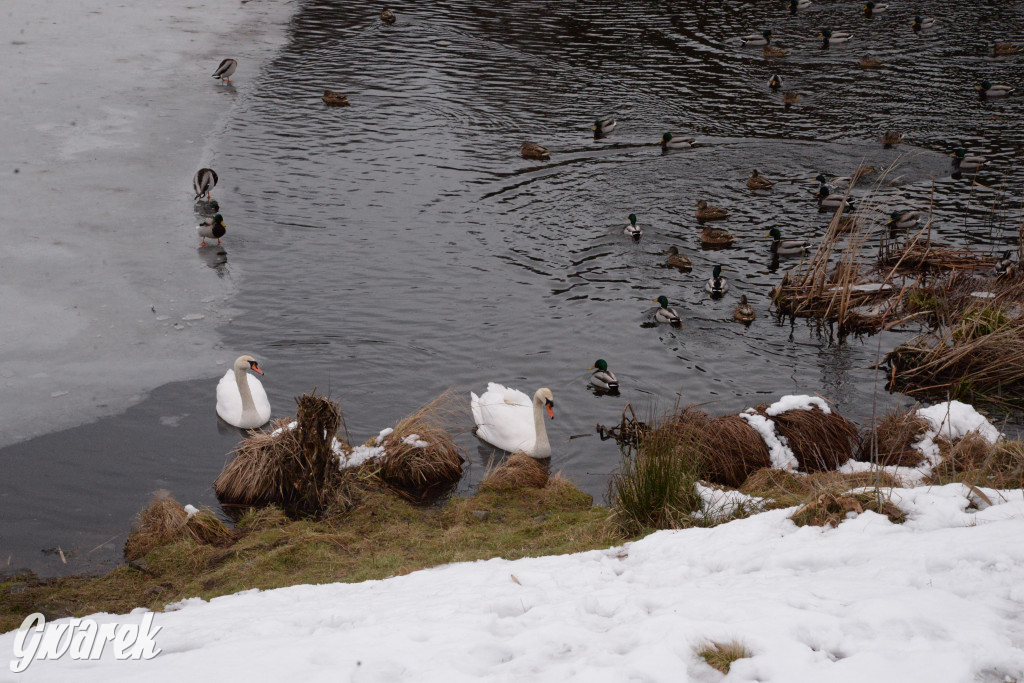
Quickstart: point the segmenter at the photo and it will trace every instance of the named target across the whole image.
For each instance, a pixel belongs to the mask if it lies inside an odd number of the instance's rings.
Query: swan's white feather
[[[216,412],[226,422],[236,427],[243,428],[255,428],[261,426],[270,420],[271,408],[266,392],[258,378],[249,373],[245,373],[256,410],[258,423],[251,416],[243,421],[243,411],[242,400],[235,377],[234,370],[230,368],[218,383],[216,395],[217,399]]]
[[[536,444],[536,433],[533,403],[532,399],[521,391],[509,388],[491,381],[482,397],[471,392],[471,406],[474,419],[477,426],[477,436],[491,445],[509,452],[521,451],[531,454]]]

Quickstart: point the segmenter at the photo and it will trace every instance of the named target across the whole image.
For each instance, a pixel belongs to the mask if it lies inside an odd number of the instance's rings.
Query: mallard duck
[[[772,186],[772,182],[767,178],[759,174],[758,170],[754,169],[746,182],[749,189],[756,190],[769,190]]]
[[[799,101],[799,94],[795,91],[788,91],[783,93],[782,100],[786,108],[788,108]]]
[[[747,46],[745,45],[760,46],[769,44],[772,37],[774,36],[771,30],[764,30],[759,34],[750,34],[740,38],[741,45]]]
[[[999,97],[1008,96],[1014,89],[1010,86],[1002,84],[993,84],[988,81],[984,81],[976,87],[981,97]]]
[[[544,147],[536,143],[527,141],[522,143],[520,151],[522,158],[536,160],[549,160],[550,156],[549,151]]]
[[[1001,260],[996,263],[992,274],[998,279],[1012,279],[1015,275],[1016,271],[1016,267],[1012,259],[1012,251],[1007,250],[1003,254]]]
[[[915,211],[910,210],[906,211],[894,211],[890,214],[890,218],[887,222],[887,225],[894,229],[908,229],[916,226],[919,222],[919,214]]]
[[[695,141],[694,137],[685,137],[675,136],[669,132],[665,132],[661,140],[661,146],[663,150],[678,149],[686,149],[692,147]]]
[[[884,133],[882,137],[882,142],[888,147],[900,144],[904,138],[904,133],[897,131],[889,130]]]
[[[915,16],[912,26],[913,30],[917,31],[925,29],[930,29],[934,27],[935,23],[935,19],[930,17]]]
[[[768,87],[773,90],[777,90],[783,87],[783,81],[780,75],[774,74],[769,80]]]
[[[828,29],[824,29],[819,35],[823,40],[822,48],[828,48],[833,43],[838,44],[847,42],[851,40],[853,36],[853,34],[849,32],[844,32],[838,31],[834,32]]]
[[[810,0],[790,0],[789,6],[791,10],[794,9],[804,9],[808,7],[812,4]]]
[[[629,222],[624,230],[624,234],[631,237],[635,241],[639,241],[642,236],[643,232],[641,228],[637,226],[637,218],[634,212],[627,217]]]
[[[866,16],[872,16],[884,12],[888,9],[889,5],[885,3],[876,3],[872,1],[868,1],[863,8],[863,10]]]
[[[953,158],[953,163],[956,168],[967,171],[973,171],[978,169],[987,162],[983,156],[973,155],[968,156],[964,148],[955,148],[951,154]]]
[[[230,76],[233,75],[237,68],[237,61],[234,59],[228,58],[223,60],[215,71],[212,77],[220,79],[222,83],[231,83]]]
[[[770,250],[773,255],[783,256],[798,255],[804,255],[810,251],[810,246],[807,241],[798,239],[782,239],[781,233],[777,228],[773,228],[764,236],[773,238]]]
[[[789,56],[791,52],[788,50],[768,44],[763,47],[763,55],[767,58],[781,58]]]
[[[226,227],[223,221],[222,215],[218,213],[214,216],[206,219],[196,227],[197,234],[202,238],[200,246],[206,246],[206,238],[216,238],[220,245],[220,240],[226,233]]]
[[[193,180],[193,186],[195,193],[195,200],[206,199],[211,199],[211,190],[216,186],[218,179],[216,172],[209,168],[201,168],[195,174]]]
[[[734,236],[728,231],[724,229],[709,226],[703,229],[700,238],[702,246],[713,248],[729,246],[734,240]]]
[[[697,202],[697,208],[695,212],[697,219],[701,221],[723,219],[729,216],[729,212],[722,208],[708,205],[704,199]]]
[[[385,23],[392,24],[396,22],[396,16],[392,10],[386,8],[381,11],[381,20]]]
[[[593,128],[595,139],[603,137],[615,129],[616,123],[615,119],[611,117],[604,117],[606,118],[597,119],[594,124]]]
[[[846,199],[844,194],[835,193],[830,186],[822,184],[815,195],[818,199],[819,207],[820,210],[839,207],[843,205]]]
[[[325,90],[321,100],[328,106],[349,106],[349,102],[347,96],[339,92],[329,90]]]
[[[997,56],[1004,55],[1011,55],[1019,53],[1021,51],[1021,47],[1013,43],[1001,42],[994,43],[993,53]]]
[[[678,248],[674,246],[670,246],[668,250],[664,253],[670,255],[666,262],[666,266],[673,267],[685,272],[688,272],[692,270],[692,263],[689,257],[679,252]]]
[[[654,300],[660,306],[655,315],[655,321],[661,323],[668,323],[677,327],[681,326],[681,320],[675,309],[668,307],[668,298],[663,295]]]
[[[713,276],[705,283],[705,289],[708,294],[714,297],[719,297],[725,294],[728,289],[728,282],[721,276],[722,268],[719,264],[713,267]]]
[[[884,67],[886,63],[878,59],[868,56],[862,56],[859,62],[860,66],[864,68],[879,68]]]
[[[733,314],[734,319],[745,324],[750,324],[756,317],[756,313],[753,307],[748,302],[746,295],[741,295],[740,301],[734,309]]]
[[[598,390],[610,392],[617,392],[619,388],[619,384],[617,378],[608,368],[607,362],[603,359],[598,359],[590,369],[595,370],[590,377],[590,384],[594,386]]]

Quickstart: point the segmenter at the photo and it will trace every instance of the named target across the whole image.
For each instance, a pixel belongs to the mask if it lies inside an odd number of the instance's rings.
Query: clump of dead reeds
[[[980,486],[997,489],[1011,489],[1024,488],[1024,441],[1002,441],[992,444],[978,433],[971,433],[951,445],[942,444],[943,457],[939,464],[933,469],[929,478],[929,483],[936,485],[959,482],[974,486]]]
[[[906,519],[906,515],[879,490],[875,489],[870,491],[847,492],[843,493],[824,492],[795,511],[790,518],[797,526],[827,526],[836,527],[851,513],[859,515],[868,510],[885,515],[892,523],[903,523]]]
[[[995,265],[993,259],[966,248],[957,248],[931,241],[922,231],[903,240],[891,240],[884,243],[879,251],[878,260],[879,266],[892,269],[898,272],[989,270]]]
[[[845,473],[830,471],[819,472],[803,475],[795,472],[766,468],[752,474],[739,490],[745,494],[773,501],[776,507],[802,506],[814,501],[824,494],[839,498],[852,489],[865,488],[880,489],[891,488],[900,484],[895,477],[884,471]]]
[[[124,558],[130,562],[143,557],[153,550],[187,537],[199,543],[211,545],[222,545],[232,540],[232,532],[213,512],[205,508],[190,516],[183,506],[166,490],[158,490],[154,495],[148,506],[140,512],[124,545]]]
[[[542,488],[547,485],[549,477],[548,467],[540,461],[523,453],[514,453],[497,467],[489,471],[484,477],[480,484],[480,491],[513,491],[528,488]]]
[[[717,484],[734,487],[740,486],[751,472],[770,466],[769,450],[761,437],[746,420],[734,414],[713,417],[693,406],[677,411],[663,422],[661,428],[665,437],[674,440],[682,452],[690,453],[699,458],[699,468],[705,480]]]
[[[893,465],[911,467],[919,465],[924,457],[922,452],[914,447],[930,428],[928,421],[918,415],[916,409],[904,410],[894,409],[881,417],[874,426],[863,435],[857,456],[858,460],[885,466]]]
[[[728,674],[733,663],[740,659],[752,657],[753,653],[741,642],[733,640],[728,642],[716,641],[705,642],[697,647],[696,652],[708,665],[724,674]]]
[[[682,528],[694,523],[693,513],[701,511],[702,501],[695,487],[702,477],[700,466],[701,454],[692,450],[687,441],[680,442],[673,430],[655,428],[646,435],[639,446],[623,445],[619,471],[613,475],[609,483],[609,498],[612,508],[612,519],[618,527],[628,534],[635,534],[650,529]]]
[[[341,410],[337,403],[316,394],[312,393],[296,398],[297,408],[296,425],[291,429],[287,420],[277,420],[274,432],[256,432],[245,438],[235,450],[235,455],[214,483],[215,492],[223,504],[234,506],[253,506],[278,505],[291,516],[315,515],[336,499],[344,477],[338,465],[338,456],[335,451],[336,435],[342,424]]]
[[[412,415],[399,422],[393,431],[378,442],[375,436],[372,444],[384,447],[384,453],[377,462],[376,474],[386,484],[401,495],[411,500],[422,501],[433,499],[450,491],[462,476],[462,466],[465,461],[462,449],[454,442],[449,427],[465,412],[459,395],[449,389]]]
[[[807,472],[833,470],[849,460],[859,442],[858,429],[856,425],[833,409],[827,413],[814,404],[810,410],[793,409],[771,416],[767,415],[768,404],[761,404],[755,410],[774,422],[777,433],[785,438],[799,465],[800,470]]]

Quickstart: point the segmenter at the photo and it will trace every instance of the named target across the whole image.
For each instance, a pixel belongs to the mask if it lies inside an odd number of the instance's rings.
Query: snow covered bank
[[[894,490],[892,499],[907,512],[908,522],[897,526],[870,511],[847,520],[837,528],[797,527],[787,519],[792,510],[775,510],[714,528],[660,532],[618,549],[510,562],[501,560],[451,565],[387,580],[247,592],[206,602],[194,598],[154,617],[156,643],[164,652],[151,661],[122,662],[106,656],[102,662],[34,662],[21,680],[179,681],[183,679],[381,681],[626,681],[713,681],[722,678],[694,654],[694,647],[708,639],[741,641],[754,655],[734,663],[729,680],[819,683],[823,681],[1000,681],[1024,678],[1024,544],[1012,540],[1024,538],[1024,494],[986,490],[994,506],[972,501],[961,484],[928,489]],[[141,623],[143,609],[126,616],[97,615],[97,622]],[[0,652],[12,653],[14,632],[0,636]]]
[[[0,195],[0,257],[5,265],[0,300],[4,352],[0,367],[0,446],[119,411],[162,382],[216,374],[216,362],[233,354],[216,349],[215,324],[229,314],[225,304],[233,288],[214,252],[197,254],[190,186],[193,172],[203,164],[216,165],[211,146],[231,107],[253,91],[260,65],[284,40],[284,24],[296,7],[296,0],[157,0],[52,0],[7,0],[0,9],[0,78],[6,94],[0,101]],[[210,75],[225,55],[240,60],[234,87],[220,86]],[[220,200],[234,181],[221,174]]]

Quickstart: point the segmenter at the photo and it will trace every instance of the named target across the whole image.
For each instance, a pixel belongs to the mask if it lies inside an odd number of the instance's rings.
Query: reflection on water
[[[571,437],[617,421],[627,401],[641,413],[670,408],[674,401],[707,403],[712,412],[740,409],[788,392],[821,393],[858,422],[870,417],[880,381],[868,367],[903,337],[895,332],[841,342],[819,325],[774,319],[767,293],[794,260],[773,258],[765,232],[775,226],[787,237],[818,240],[832,214],[817,212],[815,174],[847,175],[861,164],[894,169],[876,199],[879,211],[932,208],[939,239],[992,252],[1014,243],[1021,213],[1022,98],[979,101],[975,84],[1017,80],[1024,57],[992,58],[991,44],[1024,30],[1024,6],[1017,2],[930,2],[936,29],[911,31],[915,7],[895,5],[884,15],[865,20],[856,2],[819,2],[790,14],[787,2],[511,2],[489,4],[457,0],[404,7],[395,26],[381,25],[379,4],[308,2],[292,21],[289,45],[261,76],[256,95],[240,104],[214,160],[240,288],[224,345],[272,362],[276,373],[264,382],[277,415],[290,412],[293,396],[316,387],[340,399],[352,437],[360,441],[453,386],[467,395],[492,379],[525,391],[548,385],[560,408],[549,428],[555,467],[600,497],[618,456],[613,442]],[[731,212],[722,225],[737,237],[730,249],[703,251],[693,206],[702,198]],[[620,377],[620,395],[597,397],[587,390],[587,367],[603,357]],[[223,439],[206,419],[195,433],[194,459],[223,461]],[[732,39],[769,27],[790,57],[766,60],[761,47],[739,47]],[[957,146],[989,159],[980,172],[954,179],[948,153]],[[682,329],[650,324],[650,301],[664,293],[683,317]],[[731,288],[721,300],[708,298],[703,285],[716,263],[724,266]],[[673,244],[694,261],[690,274],[663,267],[664,251]],[[463,435],[475,463],[465,487],[477,482],[491,451]],[[732,309],[744,293],[758,314],[750,328],[732,322]],[[775,72],[800,98],[789,109],[765,84]],[[526,161],[518,155],[524,139],[549,148],[551,162]],[[697,138],[694,148],[661,153],[664,132]],[[854,32],[853,41],[821,50],[821,28]],[[744,185],[754,167],[776,183],[770,192],[753,192]],[[645,234],[637,245],[622,234],[625,215],[639,216]],[[319,100],[324,88],[346,93],[352,106],[332,109]],[[594,121],[609,115],[617,120],[615,131],[595,141]],[[225,250],[199,251],[218,272],[227,271]],[[905,132],[903,144],[885,150],[880,138],[887,129]],[[212,477],[208,466],[191,486],[206,493]],[[857,64],[868,53],[887,64],[870,70]]]

